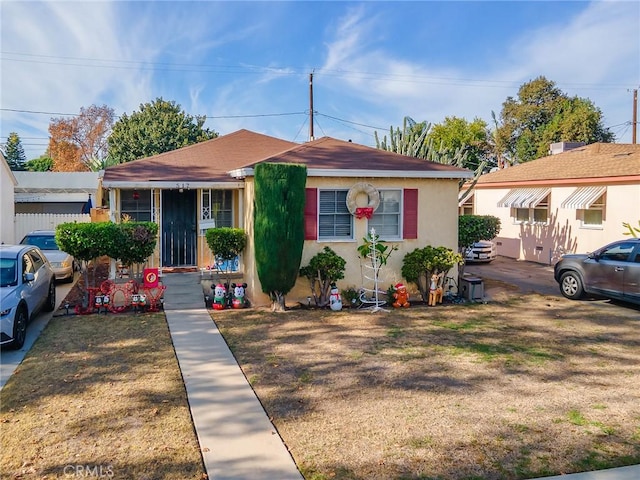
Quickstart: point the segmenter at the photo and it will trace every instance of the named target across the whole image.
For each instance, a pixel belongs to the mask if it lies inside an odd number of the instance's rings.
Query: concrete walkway
[[[302,476],[278,433],[266,413],[204,305],[204,297],[198,274],[171,274],[163,278],[163,284],[167,285],[164,304],[167,321],[185,385],[192,417],[207,473],[210,480],[303,480]]]

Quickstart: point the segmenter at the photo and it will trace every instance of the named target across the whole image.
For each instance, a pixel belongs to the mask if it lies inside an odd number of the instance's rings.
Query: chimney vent
[[[550,144],[549,155],[553,155],[565,152],[585,145],[585,142],[558,142]]]

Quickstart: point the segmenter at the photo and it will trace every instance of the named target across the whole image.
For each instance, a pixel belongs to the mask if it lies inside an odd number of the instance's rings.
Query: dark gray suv
[[[640,304],[640,237],[614,242],[588,254],[565,254],[554,267],[554,278],[559,283],[561,292],[564,296],[570,299],[579,299],[588,294]]]

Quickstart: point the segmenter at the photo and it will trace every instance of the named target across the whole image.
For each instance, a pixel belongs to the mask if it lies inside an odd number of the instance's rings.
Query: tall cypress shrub
[[[273,311],[285,311],[285,296],[295,285],[300,266],[304,241],[304,216],[305,190],[307,170],[305,165],[274,163],[261,163],[255,167],[254,232],[255,258],[257,271],[263,292],[270,296]]]

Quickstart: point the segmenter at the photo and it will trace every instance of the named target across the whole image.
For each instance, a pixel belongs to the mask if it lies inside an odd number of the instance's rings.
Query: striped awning
[[[550,188],[518,188],[510,190],[508,194],[498,202],[497,206],[500,207],[527,208],[531,208],[535,207],[550,194]]]
[[[579,187],[561,204],[561,208],[568,209],[589,209],[606,191],[606,186],[592,186],[588,187]]]

